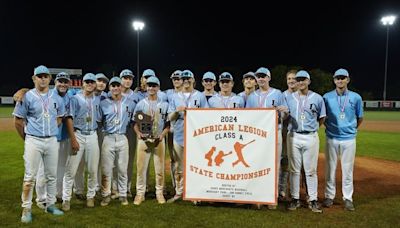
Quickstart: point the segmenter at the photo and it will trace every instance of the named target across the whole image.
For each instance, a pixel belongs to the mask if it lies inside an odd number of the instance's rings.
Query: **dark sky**
[[[199,79],[205,71],[210,70],[218,74],[223,70],[236,69],[238,76],[250,70],[254,71],[261,66],[272,68],[279,64],[300,66],[307,70],[317,68],[330,72],[342,67],[349,69],[355,87],[361,90],[372,91],[378,97],[382,94],[384,73],[386,36],[386,28],[380,24],[380,18],[387,13],[400,14],[400,1],[384,1],[321,1],[316,2],[298,1],[292,3],[288,1],[239,1],[240,3],[213,1],[187,1],[183,2],[165,1],[120,1],[94,2],[54,1],[50,2],[32,1],[1,1],[0,9],[1,25],[0,48],[1,60],[0,74],[2,82],[0,95],[7,95],[11,89],[32,85],[29,78],[35,66],[43,64],[49,67],[80,68],[86,73],[104,71],[110,77],[113,69],[117,74],[124,68],[129,68],[136,72],[137,35],[131,26],[133,19],[140,18],[146,23],[146,27],[140,34],[140,69],[149,68],[155,69],[162,82],[167,84],[169,74],[176,69],[192,69]],[[388,74],[388,97],[400,99],[400,95],[397,89],[400,85],[400,21],[390,28]]]

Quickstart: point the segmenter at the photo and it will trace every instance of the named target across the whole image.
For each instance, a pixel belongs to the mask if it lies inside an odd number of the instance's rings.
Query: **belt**
[[[83,135],[91,135],[97,132],[95,131],[97,130],[85,130],[75,129],[75,131]]]
[[[302,134],[306,135],[316,133],[313,131],[302,131],[300,132],[296,132],[294,133]]]
[[[50,138],[54,136],[40,136],[28,134],[25,134],[33,137],[42,138]]]

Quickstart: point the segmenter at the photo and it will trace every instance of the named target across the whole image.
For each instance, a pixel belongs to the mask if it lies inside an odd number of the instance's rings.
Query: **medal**
[[[48,118],[50,117],[49,110],[49,92],[47,92],[46,97],[46,99],[44,99],[41,95],[37,90],[37,88],[35,91],[37,95],[40,99],[42,104],[43,112],[44,110],[43,114],[44,118]]]
[[[86,122],[89,123],[92,121],[92,118],[89,116],[86,117]]]
[[[304,100],[302,100],[300,94],[298,93],[297,92],[299,103],[300,114],[301,112],[300,117],[301,120],[305,120],[306,119],[305,112],[305,107],[307,103],[308,97],[308,92],[307,94],[307,95],[306,95]]]
[[[303,113],[300,115],[300,119],[303,120],[305,119],[305,114]]]
[[[345,107],[348,102],[349,98],[348,100],[348,92],[344,91],[345,98],[343,103],[342,105],[341,98],[343,96],[339,96],[338,92],[337,94],[339,107],[340,111],[339,118],[343,120],[344,118],[345,120]]]
[[[45,112],[44,115],[45,118],[49,118],[50,116],[48,112]]]
[[[119,119],[115,119],[114,122],[115,125],[119,125],[120,124],[120,120]]]
[[[341,120],[342,119],[345,119],[345,113],[343,112],[341,112],[339,116]]]

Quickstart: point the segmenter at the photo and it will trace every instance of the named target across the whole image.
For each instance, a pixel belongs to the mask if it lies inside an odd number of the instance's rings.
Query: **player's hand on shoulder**
[[[13,97],[14,101],[19,102],[23,101],[25,94],[30,90],[27,88],[23,88],[19,90],[13,95]]]

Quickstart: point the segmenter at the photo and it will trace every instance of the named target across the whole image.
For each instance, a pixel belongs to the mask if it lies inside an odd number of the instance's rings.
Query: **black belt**
[[[29,134],[25,134],[33,137],[42,138],[50,138],[54,136],[38,136]]]
[[[316,132],[313,131],[303,131],[299,132],[295,132],[295,133],[307,135],[308,134],[312,134]]]

